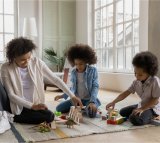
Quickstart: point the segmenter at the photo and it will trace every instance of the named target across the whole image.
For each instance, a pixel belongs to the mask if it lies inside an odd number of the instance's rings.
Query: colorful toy
[[[55,111],[54,114],[56,116],[61,116],[63,114],[61,112]]]
[[[120,115],[118,111],[119,110],[109,109],[108,108],[107,120],[107,124],[114,124],[112,125],[122,124],[125,120],[126,122],[126,118],[121,116]]]
[[[72,119],[78,124],[81,122],[83,122],[83,118],[82,114],[81,109],[80,107],[76,107],[75,109],[75,106],[71,106],[69,114],[67,117],[67,119]]]
[[[61,115],[60,118],[64,120],[66,120],[66,115]]]
[[[63,123],[67,125],[67,128],[73,128],[74,125],[80,125],[80,122],[83,122],[83,118],[82,113],[83,112],[80,107],[71,106],[68,116],[64,115],[59,116],[61,117],[56,117],[55,120],[56,123]]]
[[[37,125],[30,128],[33,128],[37,131],[43,133],[52,131],[50,130],[52,129],[50,124],[45,122],[42,122],[44,123],[39,123],[41,124]]]

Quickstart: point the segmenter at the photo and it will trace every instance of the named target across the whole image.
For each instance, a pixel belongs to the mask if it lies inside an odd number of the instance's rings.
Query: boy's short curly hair
[[[27,53],[30,52],[36,48],[35,44],[32,42],[33,41],[26,38],[20,37],[18,38],[16,38],[12,40],[7,44],[6,49],[6,56],[9,62],[9,63],[13,63],[14,59]]]
[[[84,61],[85,62],[90,65],[92,64],[96,64],[97,63],[97,59],[96,52],[95,53],[94,49],[87,45],[83,44],[77,44],[72,46],[68,49],[67,54],[67,56],[69,61],[72,66],[76,65],[74,63],[75,58],[76,59],[79,59]]]
[[[146,51],[147,52],[141,52],[135,55],[135,56],[132,61],[133,66],[140,68],[141,68],[147,73],[152,76],[156,75],[158,71],[158,60],[156,56],[150,52]]]

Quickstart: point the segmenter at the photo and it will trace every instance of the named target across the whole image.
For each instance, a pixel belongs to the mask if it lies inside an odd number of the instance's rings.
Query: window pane
[[[99,67],[103,67],[101,66],[102,64],[102,57],[101,52],[102,54],[101,50],[97,50],[97,56],[98,60],[97,65]]]
[[[95,8],[99,8],[101,5],[101,0],[95,0]]]
[[[124,11],[125,15],[124,19],[125,17],[125,21],[131,20],[132,18],[132,0],[125,0],[124,2],[125,4],[124,9],[125,7]]]
[[[0,52],[0,61],[4,61],[4,53],[2,52]]]
[[[4,0],[4,13],[7,14],[14,14],[14,0]]]
[[[121,1],[118,1],[116,5],[117,11],[117,23],[123,22],[123,0],[119,0]]]
[[[94,47],[98,49],[101,48],[101,31],[99,30],[98,29],[95,33],[95,43],[96,47]]]
[[[113,0],[106,0],[107,5],[108,4],[113,3]]]
[[[138,20],[134,22],[134,44],[139,44],[139,20]]]
[[[130,47],[128,48],[126,48],[126,69],[127,69],[131,70],[132,68],[132,48]]]
[[[123,58],[124,54],[123,53],[123,49],[121,48],[122,49],[117,49],[117,68],[119,69],[123,69]]]
[[[4,16],[0,15],[0,32],[3,32],[3,17]]]
[[[4,17],[5,31],[6,32],[10,33],[14,33],[14,17],[9,15],[5,15]]]
[[[133,18],[138,18],[139,16],[139,0],[133,0]]]
[[[0,13],[4,12],[3,11],[3,0],[0,0]]]
[[[3,51],[4,46],[3,45],[3,36],[4,35],[0,34],[0,51]]]
[[[123,44],[123,32],[124,34],[123,29],[123,24],[121,24],[117,26],[117,46],[122,46]]]
[[[113,5],[109,5],[107,8],[107,26],[113,25]]]
[[[109,47],[113,47],[113,26],[112,26],[108,28],[108,45]]]
[[[132,22],[128,22],[130,23],[126,23],[125,26],[125,44],[127,45],[131,45],[132,43]]]
[[[105,6],[102,10],[102,25],[103,27],[106,26],[107,18],[107,13],[106,8]]]
[[[101,26],[101,10],[99,10],[95,12],[95,28],[100,28]]]
[[[103,48],[106,48],[107,46],[107,33],[106,29],[103,29],[103,39],[102,44],[103,42]]]
[[[102,55],[102,67],[104,68],[108,68],[108,50],[103,50]]]
[[[109,63],[108,67],[110,68],[108,69],[113,69],[113,50],[109,50],[109,54],[108,52],[109,58],[108,57],[109,62],[107,63]]]
[[[15,37],[14,36],[13,34],[5,34],[5,45],[11,40]]]
[[[133,52],[134,55],[138,53],[139,51],[139,46],[135,46],[134,49],[134,54]]]
[[[107,0],[101,0],[101,5],[104,6],[107,4]]]

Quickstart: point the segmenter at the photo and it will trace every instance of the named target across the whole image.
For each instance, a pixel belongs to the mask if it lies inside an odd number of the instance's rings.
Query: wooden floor
[[[58,140],[53,140],[45,142],[46,143],[125,143],[160,143],[160,127],[151,127],[149,128],[139,129],[135,130],[131,130],[122,132],[110,133],[92,135],[79,137],[75,138],[71,138]],[[102,103],[107,103],[113,100],[119,93],[100,90],[99,95],[99,99],[100,99]],[[136,95],[132,95],[128,97],[123,101],[116,105],[116,108],[119,109],[122,107],[133,104],[137,103],[139,100],[139,99]],[[54,99],[55,96],[62,93],[54,92],[53,93],[53,88],[48,88],[46,92],[46,101],[49,101],[50,103],[51,104],[58,104],[58,102],[55,102]],[[52,105],[48,105],[51,106],[53,106]]]

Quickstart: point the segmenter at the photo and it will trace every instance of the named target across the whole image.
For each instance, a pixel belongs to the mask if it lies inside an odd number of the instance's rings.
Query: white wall
[[[159,61],[159,66],[160,64],[160,14],[159,16],[160,12],[160,1],[156,0],[150,0],[149,3],[149,18],[148,33],[149,31],[148,36],[148,41],[149,51],[150,51],[156,55]],[[160,71],[159,69],[158,75],[160,78]]]
[[[88,16],[87,18],[88,9],[87,7],[88,5],[86,0],[77,0],[76,3],[76,43],[81,43],[88,44]]]
[[[127,89],[131,84],[132,82],[135,78],[136,77],[132,74],[115,73],[106,73],[100,72],[98,76],[99,76],[99,84],[101,89],[105,89],[115,91],[123,91]]]
[[[39,36],[39,1],[37,0],[19,0],[18,3],[19,10],[18,15],[19,15],[18,18],[19,16],[18,23],[19,27],[18,28],[18,36],[22,36],[23,30],[23,23],[24,17],[35,17],[36,21],[37,28],[38,34]],[[37,56],[41,55],[40,54],[41,48],[40,50],[39,43],[39,37],[36,37],[34,40],[34,42],[37,46],[38,48],[36,52]]]

